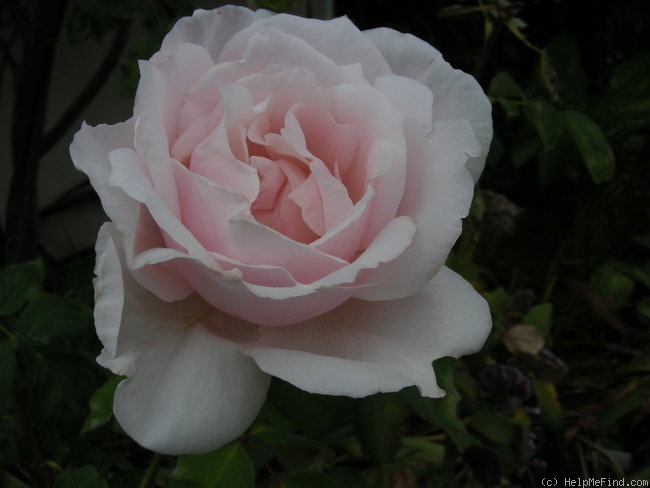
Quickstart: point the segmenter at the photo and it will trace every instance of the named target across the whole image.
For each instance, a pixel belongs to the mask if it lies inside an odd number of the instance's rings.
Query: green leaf
[[[520,135],[512,141],[510,149],[511,160],[516,169],[524,166],[536,156],[542,149],[540,140],[528,126],[525,126]]]
[[[254,469],[250,457],[240,443],[236,441],[208,454],[180,456],[176,467],[170,477],[169,488],[186,488],[190,487],[203,488],[252,488],[254,484]]]
[[[271,445],[303,445],[310,442],[306,436],[296,433],[298,427],[296,423],[281,415],[273,405],[269,402],[265,402],[253,425],[250,427],[249,432],[251,436]]]
[[[78,469],[74,469],[68,468],[59,474],[54,483],[54,488],[98,488],[109,487],[106,481],[100,474],[95,467],[88,465]]]
[[[281,415],[294,422],[303,430],[306,435],[313,439],[319,439],[347,423],[351,420],[351,408],[353,401],[349,398],[340,396],[338,397],[308,393],[286,382],[273,378],[268,395],[270,402]]]
[[[646,51],[623,62],[617,67],[611,79],[609,88],[603,93],[596,97],[596,105],[594,115],[599,124],[604,128],[608,136],[619,139],[646,129],[650,126],[650,52]]]
[[[5,316],[14,314],[20,310],[27,302],[37,295],[42,287],[44,279],[44,272],[42,264],[39,260],[12,265],[0,270],[0,316]]]
[[[85,329],[89,329],[92,323],[92,311],[86,303],[78,299],[70,297],[64,297],[48,294],[41,294],[29,303],[19,318],[16,324],[17,336],[21,342],[34,345],[43,345],[47,344],[57,337],[71,334]]]
[[[549,92],[558,96],[561,102],[576,108],[582,108],[586,101],[586,77],[581,68],[580,55],[580,49],[576,41],[568,35],[563,33],[554,38],[545,48],[544,64],[546,69],[541,72],[543,83]]]
[[[489,307],[491,311],[494,316],[498,316],[502,314],[505,310],[508,304],[511,300],[511,298],[507,291],[503,287],[499,287],[491,291],[483,292],[484,297],[488,303]]]
[[[513,441],[517,434],[517,427],[509,421],[486,408],[481,408],[472,414],[469,420],[469,425],[485,437],[499,444],[507,444]]]
[[[532,102],[526,107],[525,112],[530,123],[536,130],[545,152],[549,152],[556,147],[564,133],[564,124],[562,116],[560,112],[547,102],[541,100],[537,100]]]
[[[491,81],[488,91],[488,95],[502,105],[506,112],[507,117],[513,117],[519,115],[520,111],[519,105],[521,101],[525,100],[525,94],[521,88],[513,78],[506,72],[499,72]]]
[[[541,419],[543,424],[553,430],[559,430],[562,425],[562,413],[555,388],[553,384],[543,382],[535,378],[531,378],[531,384],[534,394],[537,399],[541,412]]]
[[[543,303],[532,306],[528,311],[521,321],[522,324],[527,324],[534,325],[537,330],[542,336],[543,338],[547,338],[550,330],[551,324],[553,307],[551,303]]]
[[[615,167],[614,154],[602,131],[598,125],[585,115],[579,112],[571,111],[563,111],[562,115],[569,133],[580,154],[582,159],[585,164],[588,171],[595,183],[600,183],[613,178]]]
[[[489,96],[497,98],[510,98],[518,100],[525,100],[525,93],[516,81],[507,73],[502,71],[496,74],[490,84],[488,91]]]
[[[635,287],[634,281],[621,271],[620,267],[615,263],[610,262],[601,266],[592,273],[590,280],[590,284],[599,292],[617,309],[629,305],[631,296]]]
[[[82,434],[91,430],[101,427],[110,421],[113,416],[113,399],[115,390],[117,386],[124,378],[119,375],[110,379],[103,385],[95,391],[89,400],[89,407],[90,411],[84,422],[81,432]]]
[[[434,425],[442,427],[459,449],[465,449],[479,442],[472,435],[467,432],[465,426],[457,416],[456,412],[457,406],[460,401],[460,396],[454,384],[454,370],[456,362],[455,358],[445,357],[434,361],[434,367],[438,384],[445,390],[446,394],[443,398],[434,399],[422,397],[414,386],[403,390],[402,394],[411,408],[421,417]]]
[[[612,425],[625,416],[638,410],[647,400],[647,395],[642,387],[636,386],[622,396],[617,398],[613,401],[610,401],[606,407],[604,408],[599,417],[600,424],[606,426]]]
[[[0,414],[4,413],[10,406],[12,402],[13,383],[14,379],[16,361],[15,358],[15,350],[12,344],[8,341],[2,341],[0,344]]]
[[[381,393],[361,399],[357,401],[355,428],[363,449],[366,454],[375,465],[380,466],[387,464],[393,459],[401,442],[401,425],[405,412],[403,401],[397,394]]]
[[[301,473],[289,476],[285,478],[278,484],[278,488],[344,488],[344,486],[334,479],[323,474],[313,472],[315,473]]]
[[[335,457],[325,442],[307,441],[306,437],[302,444],[285,445],[275,445],[274,448],[278,462],[290,471],[320,471],[328,464],[327,459]]]

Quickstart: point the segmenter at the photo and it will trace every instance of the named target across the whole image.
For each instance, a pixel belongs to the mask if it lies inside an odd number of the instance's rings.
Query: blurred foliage
[[[442,399],[422,398],[414,388],[357,400],[308,394],[279,380],[273,380],[268,399],[254,424],[240,440],[202,456],[165,457],[144,451],[124,435],[112,415],[112,395],[120,380],[93,363],[99,347],[92,326],[92,252],[59,263],[46,259],[9,266],[0,271],[0,482],[6,487],[271,487],[275,488],[540,486],[542,476],[648,479],[650,395],[650,81],[649,4],[643,0],[602,1],[490,0],[420,3],[356,0],[336,6],[362,28],[388,26],[417,35],[439,48],[453,65],[475,74],[492,100],[495,136],[487,166],[461,238],[447,262],[485,295],[493,314],[494,330],[481,352],[459,360],[444,357],[433,364],[438,382],[448,394]],[[73,43],[100,39],[136,15],[148,33],[135,50],[127,53],[123,69],[125,91],[132,93],[138,78],[133,61],[153,54],[173,20],[192,10],[185,0],[131,1],[76,0],[69,6],[68,35]],[[257,2],[271,8],[285,8],[290,2]]]

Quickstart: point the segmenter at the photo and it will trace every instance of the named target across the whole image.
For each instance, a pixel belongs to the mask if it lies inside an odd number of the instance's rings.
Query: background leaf
[[[12,401],[14,376],[16,364],[15,351],[14,346],[8,341],[0,341],[0,414],[4,413],[9,407]]]
[[[465,449],[477,443],[476,439],[468,433],[464,425],[457,415],[457,407],[460,401],[460,395],[455,387],[453,374],[456,362],[453,358],[445,357],[434,362],[434,367],[438,384],[446,393],[444,397],[437,399],[422,397],[415,387],[405,389],[402,393],[407,402],[416,413],[432,424],[443,428],[459,449]]]
[[[278,488],[344,488],[344,486],[334,479],[323,474],[319,473],[301,473],[289,476],[278,483]]]
[[[561,113],[554,107],[550,104],[542,100],[537,100],[532,102],[525,108],[525,112],[530,123],[536,129],[544,151],[548,152],[555,148],[559,143],[560,139],[564,133],[564,123]]]
[[[400,445],[402,435],[401,424],[405,414],[404,404],[401,398],[395,394],[384,394],[380,393],[358,400],[357,404],[355,426],[364,451],[375,465],[380,466],[387,464],[393,459]]]
[[[211,453],[200,455],[190,455],[180,456],[176,468],[172,473],[170,479],[170,488],[185,488],[189,487],[204,488],[252,488],[254,484],[254,470],[250,457],[239,442],[233,442]]]
[[[54,488],[108,488],[108,484],[94,466],[85,466],[84,467],[76,469],[69,468],[60,473],[54,484]]]
[[[17,336],[21,342],[34,345],[44,345],[49,343],[57,337],[72,334],[84,330],[91,330],[92,318],[92,312],[88,304],[78,299],[70,297],[64,297],[48,294],[42,294],[31,301],[20,316],[16,324]]]
[[[89,407],[90,411],[82,427],[81,434],[103,426],[111,420],[113,416],[113,399],[115,390],[117,386],[124,378],[120,376],[116,376],[111,378],[103,385],[95,391],[89,400]]]
[[[44,278],[44,272],[42,264],[39,260],[17,264],[8,266],[0,271],[0,316],[5,316],[14,314],[20,310],[27,302],[38,294],[43,284]]]
[[[570,135],[577,148],[588,171],[595,183],[600,183],[608,180],[612,178],[614,174],[614,154],[602,131],[599,126],[588,117],[580,112],[570,111],[563,111],[562,115],[567,128]]]

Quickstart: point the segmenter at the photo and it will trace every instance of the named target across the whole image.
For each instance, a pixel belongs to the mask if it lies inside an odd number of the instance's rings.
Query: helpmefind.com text
[[[542,487],[578,487],[582,488],[591,487],[650,487],[650,481],[646,480],[631,480],[608,478],[603,477],[599,478],[557,478],[550,477],[542,479]]]

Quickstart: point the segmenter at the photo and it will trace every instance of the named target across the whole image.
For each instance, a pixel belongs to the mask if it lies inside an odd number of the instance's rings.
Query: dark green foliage
[[[39,261],[12,265],[5,268],[0,271],[0,316],[7,316],[12,315],[19,311],[29,299],[38,294],[44,280],[44,271],[42,265]]]
[[[239,442],[234,442],[209,454],[201,455],[187,455],[179,457],[177,465],[170,477],[169,488],[216,488],[229,486],[247,488],[254,486],[254,470],[249,455]]]

